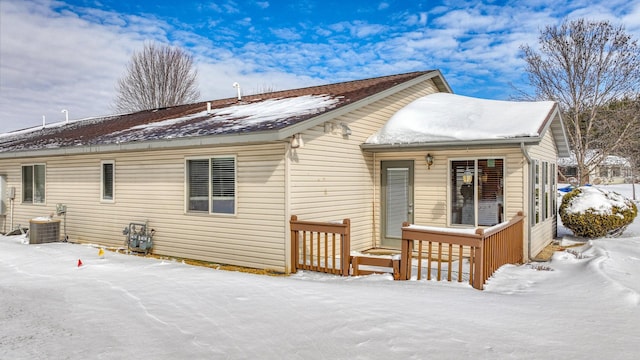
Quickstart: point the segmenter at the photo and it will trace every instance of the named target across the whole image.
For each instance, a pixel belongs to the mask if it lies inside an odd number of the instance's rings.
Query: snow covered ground
[[[64,243],[25,245],[23,237],[0,237],[0,359],[427,359],[636,359],[640,354],[640,220],[639,216],[621,238],[593,240],[568,252],[557,252],[550,262],[534,265],[552,270],[535,270],[533,265],[503,266],[488,282],[484,291],[475,290],[467,284],[420,281],[396,282],[386,275],[343,278],[306,272],[287,277],[273,277],[190,266],[178,262],[106,252],[102,259],[96,247]],[[631,185],[606,186],[630,197]],[[573,240],[567,233],[565,241]]]

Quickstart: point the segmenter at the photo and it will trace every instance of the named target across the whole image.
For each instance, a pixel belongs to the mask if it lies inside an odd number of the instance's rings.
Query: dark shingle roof
[[[53,124],[43,128],[27,129],[0,135],[0,152],[11,152],[65,148],[69,147],[102,145],[215,135],[228,135],[236,133],[251,133],[270,130],[279,130],[363,99],[431,72],[422,71],[333,84],[244,96],[240,102],[235,98],[210,101],[213,114],[206,114],[207,101],[160,109],[148,110],[128,114],[72,121],[66,124]],[[249,110],[251,105],[257,110],[288,99],[296,99],[298,107],[304,105],[305,96],[310,106],[309,111],[289,112],[284,111],[280,116],[272,116],[268,119],[260,119],[261,113],[250,114],[236,111],[240,109]],[[260,121],[242,121],[250,116]]]

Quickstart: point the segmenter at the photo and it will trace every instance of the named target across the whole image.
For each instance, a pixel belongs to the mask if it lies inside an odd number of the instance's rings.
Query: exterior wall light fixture
[[[291,137],[291,142],[290,144],[292,149],[296,149],[304,146],[304,143],[300,133],[297,133]]]
[[[428,153],[425,158],[428,169],[433,165],[433,156],[429,153]]]

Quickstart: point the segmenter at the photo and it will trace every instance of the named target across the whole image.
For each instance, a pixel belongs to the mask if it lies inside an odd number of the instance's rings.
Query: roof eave
[[[365,151],[372,152],[412,151],[421,150],[452,149],[479,148],[485,148],[489,147],[493,148],[519,146],[520,144],[531,145],[538,145],[541,141],[541,137],[513,137],[515,138],[495,139],[471,140],[470,141],[464,140],[446,141],[418,143],[392,144],[361,144],[361,149]]]
[[[570,156],[570,149],[568,139],[558,105],[556,102],[538,131],[542,138],[550,128],[555,142],[558,154],[557,157],[566,157]]]
[[[285,138],[277,131],[263,131],[258,133],[242,134],[215,135],[196,137],[153,140],[147,141],[107,144],[84,145],[79,146],[8,152],[0,152],[0,158],[19,158],[52,156],[118,152],[128,152],[149,150],[166,149],[185,148],[199,146],[219,146],[271,142],[281,140]]]

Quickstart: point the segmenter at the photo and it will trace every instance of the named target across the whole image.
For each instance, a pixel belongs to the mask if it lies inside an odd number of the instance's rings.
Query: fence
[[[350,219],[345,219],[340,223],[328,223],[322,222],[300,221],[293,215],[290,221],[291,241],[291,272],[294,273],[299,269],[335,274],[340,274],[343,276],[349,276],[350,260]]]
[[[415,247],[417,241],[417,278],[422,279],[423,260],[426,255],[427,279],[432,280],[434,274],[436,280],[440,281],[443,277],[443,272],[446,272],[447,280],[452,282],[453,274],[458,282],[464,281],[465,269],[468,276],[469,283],[476,289],[483,289],[484,283],[500,266],[510,263],[521,263],[523,259],[523,236],[524,216],[520,211],[511,221],[485,229],[461,230],[417,226],[407,223],[403,224],[402,233],[402,243],[400,267],[400,280],[407,280],[411,279]]]

